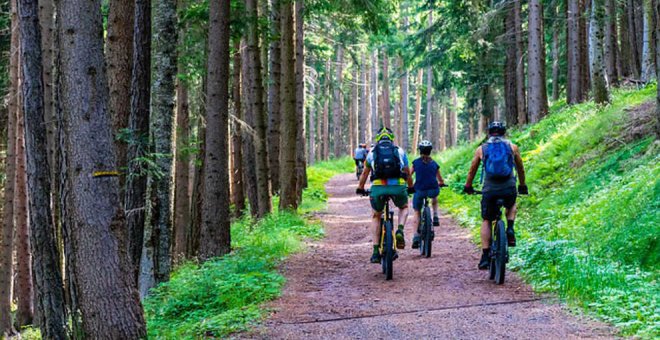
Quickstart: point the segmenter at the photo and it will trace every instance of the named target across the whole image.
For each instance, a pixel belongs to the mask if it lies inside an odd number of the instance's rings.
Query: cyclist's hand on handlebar
[[[439,187],[442,187],[440,188],[444,187],[448,187],[448,185],[443,182],[441,182],[440,184],[439,182]]]
[[[518,193],[522,195],[528,195],[529,193],[527,185],[519,185],[518,189]]]
[[[463,191],[465,194],[472,195],[476,193],[476,192],[472,186],[464,186]]]
[[[411,187],[407,188],[408,195],[409,194],[413,194],[415,193],[415,189],[414,187]]]
[[[361,188],[357,188],[356,191],[356,193],[357,195],[366,196],[367,193],[365,189]]]

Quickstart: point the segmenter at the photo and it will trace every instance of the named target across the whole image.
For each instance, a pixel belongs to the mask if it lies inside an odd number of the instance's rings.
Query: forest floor
[[[499,287],[487,278],[487,272],[476,269],[481,251],[471,241],[470,233],[448,217],[441,217],[441,224],[436,230],[433,257],[420,258],[418,249],[410,249],[413,217],[409,219],[406,229],[406,250],[399,250],[400,258],[394,262],[394,280],[385,282],[380,265],[368,263],[371,252],[370,208],[368,199],[354,195],[357,183],[353,174],[337,175],[327,183],[326,189],[330,197],[327,211],[318,214],[325,227],[326,237],[322,240],[310,242],[307,250],[288,259],[281,268],[288,281],[281,297],[266,306],[273,312],[265,322],[250,332],[237,335],[242,338],[292,339],[337,338],[393,338],[397,339],[444,338],[471,339],[496,338],[560,339],[581,338],[614,338],[616,333],[612,327],[572,313],[553,296],[537,294],[514,273],[507,273],[507,281]]]

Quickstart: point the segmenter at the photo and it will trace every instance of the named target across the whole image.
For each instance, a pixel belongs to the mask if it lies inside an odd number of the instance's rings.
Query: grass
[[[660,255],[660,143],[652,137],[631,140],[625,138],[624,124],[629,118],[626,108],[634,107],[655,97],[655,85],[638,91],[621,90],[614,93],[612,104],[603,108],[588,102],[570,107],[558,103],[551,108],[551,115],[536,125],[512,132],[511,139],[520,146],[527,173],[527,179],[531,195],[519,198],[520,214],[516,224],[521,245],[514,249],[512,264],[537,290],[556,292],[568,302],[613,324],[625,335],[653,338],[660,336],[660,288],[658,284]],[[441,192],[441,202],[458,221],[472,228],[475,241],[478,237],[479,213],[479,198],[459,194],[468,172],[469,163],[478,142],[445,151],[439,158],[443,174],[453,189]]]
[[[149,338],[189,338],[224,337],[235,332],[248,330],[264,318],[268,311],[262,307],[264,303],[278,297],[286,279],[278,272],[277,267],[287,256],[304,249],[304,238],[321,238],[323,234],[322,226],[297,214],[276,211],[257,223],[248,217],[232,223],[232,253],[223,257],[202,263],[189,262],[176,268],[169,282],[159,285],[144,302]],[[304,213],[324,209],[327,201],[324,185],[333,175],[353,170],[350,157],[337,160],[318,163],[308,168],[309,188],[305,190],[300,211]]]

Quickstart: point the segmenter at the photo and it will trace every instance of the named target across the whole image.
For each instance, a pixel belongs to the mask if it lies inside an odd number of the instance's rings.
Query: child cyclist
[[[423,207],[423,202],[424,198],[432,198],[433,226],[439,226],[438,207],[438,202],[437,197],[439,194],[439,188],[445,186],[444,181],[440,172],[439,166],[430,156],[433,147],[431,142],[424,140],[418,146],[420,157],[412,162],[412,174],[416,174],[414,188],[413,206],[416,222],[415,226],[419,226],[421,217],[421,210]],[[420,244],[420,238],[419,229],[415,228],[412,244],[412,248],[417,249]]]

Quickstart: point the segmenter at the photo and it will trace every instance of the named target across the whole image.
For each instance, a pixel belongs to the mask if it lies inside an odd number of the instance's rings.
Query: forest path
[[[308,251],[293,256],[281,267],[288,281],[281,297],[268,305],[274,311],[268,320],[252,332],[239,335],[239,337],[273,339],[314,339],[333,338],[379,339],[383,338],[403,339],[442,338],[465,339],[503,338],[534,339],[614,338],[613,329],[603,324],[570,314],[563,306],[549,297],[536,294],[514,273],[508,273],[505,285],[497,286],[487,278],[487,272],[476,270],[480,252],[470,240],[469,231],[460,227],[450,218],[441,216],[441,226],[437,228],[432,258],[421,258],[417,249],[411,249],[412,217],[406,227],[406,250],[400,250],[400,258],[394,262],[394,279],[386,282],[380,266],[368,262],[371,253],[370,210],[369,199],[354,195],[357,184],[354,174],[337,175],[327,183],[326,189],[330,197],[327,211],[318,215],[325,225],[326,237],[318,242],[310,243]]]

